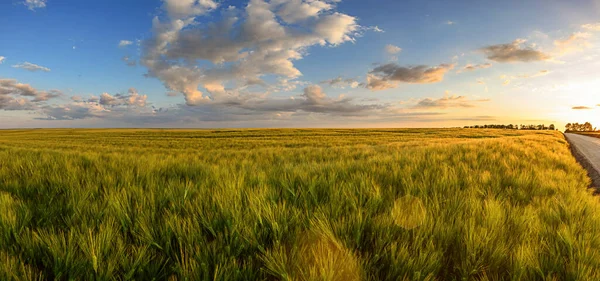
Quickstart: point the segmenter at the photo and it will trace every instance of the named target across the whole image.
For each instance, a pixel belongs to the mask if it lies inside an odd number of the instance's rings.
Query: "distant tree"
[[[554,124],[550,124],[548,128],[550,130],[555,130],[555,125]]]

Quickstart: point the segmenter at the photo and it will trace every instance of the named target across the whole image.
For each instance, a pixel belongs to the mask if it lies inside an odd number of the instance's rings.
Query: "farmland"
[[[600,280],[600,202],[587,188],[590,182],[584,170],[572,157],[567,144],[560,132],[472,129],[330,130],[12,130],[0,131],[0,280],[557,280]]]

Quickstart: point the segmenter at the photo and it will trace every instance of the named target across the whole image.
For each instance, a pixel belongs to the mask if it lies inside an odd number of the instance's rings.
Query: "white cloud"
[[[128,40],[121,40],[118,45],[118,47],[125,47],[133,44],[133,42]]]
[[[31,10],[34,10],[38,8],[45,8],[47,0],[26,0],[22,3],[25,5]]]
[[[49,72],[52,70],[50,69],[42,66],[27,62],[23,62],[25,63],[18,64],[11,66],[14,68],[18,68],[27,70],[33,72],[41,71],[45,72]]]
[[[456,22],[448,20],[448,21],[444,23],[447,25],[455,25],[456,23]]]
[[[388,54],[393,55],[400,53],[402,50],[403,49],[399,47],[391,44],[389,44],[385,46],[385,50]]]
[[[293,0],[289,1],[281,0],[274,0],[276,1],[271,1],[271,5],[275,6],[276,13],[284,22],[289,23],[297,23],[306,20],[310,18],[317,17],[320,13],[324,11],[331,10],[334,6],[328,1],[315,0],[313,1]]]
[[[4,56],[0,56],[0,64],[2,64],[5,60],[6,58]]]
[[[220,21],[204,25],[193,24],[197,17],[218,9],[218,5],[212,1],[184,1],[166,0],[164,7],[170,19],[164,21],[156,17],[153,21],[153,37],[147,40],[140,63],[148,69],[148,74],[161,80],[169,90],[179,92],[184,95],[187,105],[198,105],[206,103],[215,103],[222,99],[232,96],[245,95],[239,90],[250,85],[261,85],[270,91],[285,87],[303,74],[294,65],[294,61],[302,59],[310,46],[336,46],[345,42],[352,41],[361,30],[354,17],[334,11],[337,1],[321,0],[275,0],[268,2],[261,0],[251,0],[243,9],[225,8],[221,10]],[[275,77],[279,84],[267,85],[261,78],[268,75]],[[204,88],[210,95],[204,95],[200,87]],[[297,13],[290,12],[294,7],[299,9]],[[197,66],[202,62],[204,67]],[[263,81],[257,84],[253,81]]]
[[[164,4],[164,8],[167,12],[170,18],[175,19],[185,19],[191,16],[201,15],[211,10],[216,8],[218,5],[216,1],[210,0],[163,0]]]

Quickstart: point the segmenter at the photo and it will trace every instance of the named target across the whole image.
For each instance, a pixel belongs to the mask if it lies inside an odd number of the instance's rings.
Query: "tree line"
[[[492,124],[490,125],[480,125],[468,126],[464,126],[464,128],[477,128],[490,129],[488,128],[495,129],[504,129],[525,130],[554,130],[556,129],[554,124],[550,124],[549,126],[543,125],[545,124],[535,125],[522,125],[524,124],[519,125],[507,124],[509,125],[497,124]]]
[[[591,123],[587,122],[586,122],[582,124],[576,123],[567,123],[565,127],[566,127],[566,132],[588,132],[597,131],[595,127],[593,127]]]

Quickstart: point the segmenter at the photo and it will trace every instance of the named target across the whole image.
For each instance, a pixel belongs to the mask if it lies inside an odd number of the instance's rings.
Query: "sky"
[[[0,4],[0,128],[148,127],[153,128],[374,127],[451,127],[488,124],[556,124],[559,129],[569,122],[591,122],[600,125],[600,0],[588,1],[490,1],[302,0],[119,0],[91,1],[69,0],[2,0]]]

